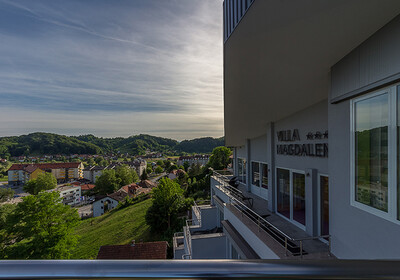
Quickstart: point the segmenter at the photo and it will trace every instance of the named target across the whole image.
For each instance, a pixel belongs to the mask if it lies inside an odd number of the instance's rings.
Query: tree
[[[113,169],[107,169],[103,171],[102,175],[97,178],[96,183],[96,190],[101,194],[110,194],[116,191],[120,186],[120,180],[116,175],[116,171]]]
[[[45,172],[40,174],[39,174],[37,178],[29,181],[24,185],[23,189],[27,192],[34,195],[38,194],[41,191],[54,189],[57,185],[57,180],[53,174],[51,173]]]
[[[130,171],[132,175],[133,181],[134,182],[135,182],[139,181],[139,177],[135,169],[133,168],[131,168]]]
[[[229,148],[222,146],[213,149],[212,155],[210,157],[208,165],[214,169],[215,170],[222,170],[226,168],[230,161],[230,158],[229,158],[232,153],[232,152]]]
[[[159,183],[157,187],[153,189],[153,204],[148,210],[146,214],[146,222],[150,225],[153,232],[164,232],[169,230],[174,229],[178,226],[178,214],[181,209],[183,205],[184,198],[183,197],[183,191],[177,183],[173,181],[168,178],[162,178]]]
[[[116,177],[119,178],[119,184],[121,187],[132,183],[133,182],[134,182],[133,174],[128,166],[124,165],[120,166],[116,169]]]
[[[146,170],[144,170],[141,176],[141,180],[147,180],[148,179],[148,175]]]
[[[22,202],[18,204],[13,212],[7,216],[7,244],[3,258],[22,259],[68,259],[77,242],[77,238],[74,233],[74,229],[78,224],[80,220],[77,210],[61,203],[60,192],[41,192],[37,195],[24,197]]]
[[[13,197],[15,192],[10,188],[0,188],[0,202],[3,202],[8,200],[8,199]]]
[[[146,173],[151,174],[153,171],[152,167],[147,167],[146,169]]]
[[[159,160],[155,163],[159,166],[164,167],[164,162],[161,160]]]
[[[191,178],[192,177],[199,175],[201,172],[201,165],[198,163],[193,163],[188,172],[188,174]]]
[[[157,166],[155,170],[155,173],[159,174],[163,172],[163,168],[161,166]]]
[[[187,161],[186,160],[183,164],[183,167],[186,172],[188,172],[188,170],[190,166],[189,162]]]
[[[174,164],[170,166],[168,170],[169,172],[173,172],[171,171],[178,169],[178,166],[175,164]]]

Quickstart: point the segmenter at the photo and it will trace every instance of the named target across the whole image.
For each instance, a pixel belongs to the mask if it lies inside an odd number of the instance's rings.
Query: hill
[[[97,154],[103,151],[97,146],[91,143],[78,140],[68,136],[46,133],[37,132],[32,134],[9,137],[0,137],[0,157],[7,155],[12,156],[33,155],[56,154]]]
[[[151,235],[150,234],[150,227],[146,224],[145,217],[147,210],[152,204],[151,198],[146,200],[122,209],[112,211],[99,217],[83,220],[74,232],[80,236],[78,244],[71,257],[73,259],[95,259],[101,245],[112,245],[129,244],[133,239],[137,242],[156,241],[156,237]]]
[[[206,138],[201,138],[190,140],[185,140],[178,144],[176,148],[179,151],[181,151],[189,153],[210,153],[216,147],[220,146],[224,146],[224,137],[219,138],[205,137]]]
[[[160,152],[172,155],[177,152],[186,153],[211,153],[213,149],[218,146],[224,145],[224,139],[207,137],[190,140],[185,140],[180,143],[176,140],[148,135],[143,134],[132,136],[125,138],[121,137],[111,138],[107,138],[97,137],[93,135],[67,136],[49,133],[37,132],[31,134],[18,136],[6,137],[0,137],[0,157],[13,156],[34,156],[47,154],[51,155],[60,154],[66,155],[75,154],[85,154],[122,153],[128,153],[132,155],[144,155],[147,151]]]

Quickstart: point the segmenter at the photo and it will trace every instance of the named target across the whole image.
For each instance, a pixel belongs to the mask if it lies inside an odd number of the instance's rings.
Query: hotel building
[[[400,120],[399,116],[400,104],[400,0],[300,0],[296,1],[266,0],[224,0],[223,7],[225,145],[233,149],[233,174],[215,171],[211,179],[211,205],[193,207],[193,219],[187,222],[182,233],[177,233],[174,238],[175,258],[198,259],[202,258],[285,259],[307,258],[312,259],[400,259],[400,240],[398,236],[400,229]],[[238,188],[232,187],[228,182],[234,175],[240,182]]]

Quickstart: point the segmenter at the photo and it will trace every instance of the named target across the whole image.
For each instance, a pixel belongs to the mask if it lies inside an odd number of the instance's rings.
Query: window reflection
[[[356,175],[355,179],[356,193],[356,201],[387,212],[388,210],[388,94],[383,94],[365,100],[359,101],[355,104],[355,168]]]

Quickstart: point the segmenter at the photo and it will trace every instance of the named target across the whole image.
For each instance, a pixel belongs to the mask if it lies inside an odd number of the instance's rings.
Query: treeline
[[[128,137],[107,138],[97,137],[93,135],[71,136],[71,137],[62,135],[38,132],[26,135],[7,137],[0,137],[0,157],[27,156],[34,156],[48,154],[62,154],[66,155],[73,154],[93,154],[116,153],[128,153],[132,155],[144,155],[148,150],[172,155],[176,153],[210,153],[215,147],[224,145],[224,139],[207,137],[179,142],[175,140],[171,139],[142,134]]]

